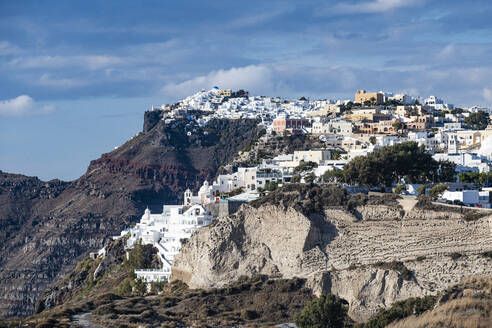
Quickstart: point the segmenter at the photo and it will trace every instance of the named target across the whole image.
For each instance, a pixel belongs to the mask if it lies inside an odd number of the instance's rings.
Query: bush
[[[434,186],[429,190],[429,195],[433,200],[437,200],[447,189],[447,186],[443,184],[439,184]]]
[[[299,165],[295,168],[294,169],[294,173],[299,173],[303,172],[310,171],[313,169],[318,167],[318,164],[310,161],[306,162],[301,161]]]
[[[131,278],[126,278],[126,279],[122,281],[118,288],[117,294],[123,296],[131,295],[132,291],[132,287]]]
[[[362,326],[362,328],[381,328],[385,327],[391,323],[395,321],[400,320],[414,314],[418,316],[424,312],[433,308],[436,302],[437,296],[426,296],[422,298],[410,298],[404,301],[397,302],[392,305],[389,309],[380,309],[377,314],[372,317],[367,323]]]
[[[395,187],[394,192],[396,194],[401,194],[402,192],[407,190],[407,186],[404,184],[399,184],[399,185]]]
[[[273,190],[277,189],[278,185],[278,182],[274,181],[272,181],[267,183],[266,182],[264,189],[265,190],[269,191],[273,191]]]
[[[318,298],[306,304],[301,313],[295,316],[295,322],[299,328],[340,328],[344,327],[344,323],[347,318],[347,302],[331,294],[323,294]]]
[[[425,185],[422,185],[417,188],[418,196],[422,196],[425,195],[425,192],[428,186],[424,184]]]

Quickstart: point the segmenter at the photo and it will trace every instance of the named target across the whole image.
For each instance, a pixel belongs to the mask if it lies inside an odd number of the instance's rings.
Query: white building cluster
[[[217,218],[206,209],[208,204],[218,202],[227,194],[235,193],[228,199],[248,201],[258,198],[261,190],[271,182],[280,184],[289,183],[302,163],[313,162],[318,166],[310,171],[319,179],[328,170],[340,169],[353,158],[366,155],[378,148],[408,141],[414,141],[423,146],[432,154],[434,159],[455,162],[458,172],[489,172],[492,158],[492,127],[485,130],[470,130],[464,124],[465,117],[478,110],[490,112],[487,108],[473,107],[463,111],[454,111],[454,106],[432,95],[423,100],[405,94],[379,93],[384,95],[383,99],[401,104],[389,109],[380,103],[343,112],[351,102],[347,100],[288,100],[276,97],[251,96],[243,90],[235,92],[214,87],[210,91],[202,90],[172,106],[162,105],[151,110],[164,110],[163,121],[170,122],[176,118],[185,116],[199,126],[205,126],[209,120],[216,118],[225,119],[259,119],[267,131],[267,139],[285,131],[296,133],[309,133],[319,138],[325,148],[298,151],[263,160],[261,164],[249,167],[239,167],[234,173],[219,175],[210,185],[206,180],[195,196],[189,189],[184,194],[183,205],[164,205],[160,214],[152,214],[148,208],[137,225],[129,230],[128,249],[140,241],[144,244],[150,244],[157,248],[162,267],[156,270],[135,270],[137,276],[148,282],[169,279],[174,256],[194,231],[211,223]],[[449,201],[490,207],[489,190],[470,190],[455,188],[444,193],[443,198]],[[393,127],[395,123],[407,124],[409,130],[402,134]],[[198,110],[207,113],[195,117],[193,113]]]
[[[135,270],[137,277],[142,279],[147,282],[151,282],[168,280],[170,276],[172,264],[174,257],[182,246],[191,235],[195,231],[199,228],[210,224],[216,219],[203,205],[211,200],[203,194],[198,196],[191,195],[193,197],[192,205],[164,205],[161,214],[154,214],[147,208],[139,223],[130,229],[126,247],[131,248],[138,242],[153,245],[158,251],[158,256],[163,266],[159,269],[147,269]],[[203,198],[200,197],[204,195],[205,203],[197,202]],[[185,204],[187,201],[186,197],[191,196],[187,193],[185,196]]]

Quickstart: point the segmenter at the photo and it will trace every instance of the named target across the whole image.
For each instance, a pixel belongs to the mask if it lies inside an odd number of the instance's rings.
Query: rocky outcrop
[[[77,264],[74,270],[62,279],[43,291],[37,298],[36,304],[34,312],[38,313],[56,306],[61,305],[72,300],[82,288],[86,288],[89,283],[94,282],[108,272],[116,268],[117,266],[122,264],[125,257],[125,252],[124,245],[127,239],[121,238],[115,241],[112,241],[105,247],[106,251],[104,257],[99,257],[94,260],[87,258]]]
[[[174,263],[172,278],[182,280],[193,287],[207,287],[224,286],[241,276],[259,273],[286,278],[298,277],[307,278],[309,285],[315,293],[329,292],[337,294],[349,302],[351,316],[357,320],[365,320],[380,307],[411,297],[436,293],[470,275],[483,274],[492,274],[491,260],[479,254],[492,249],[492,216],[474,216],[474,220],[468,220],[469,214],[445,209],[424,210],[418,206],[410,208],[400,205],[397,199],[380,202],[373,197],[363,206],[341,206],[354,202],[344,200],[343,192],[331,198],[339,201],[326,202],[329,197],[326,193],[322,199],[317,198],[324,192],[300,189],[296,191],[292,186],[287,190],[277,191],[264,200],[251,206],[245,205],[235,214],[218,220],[211,226],[198,230],[181,250]]]
[[[44,182],[36,178],[0,172],[0,316],[26,316],[33,312],[37,295],[53,282],[61,279],[73,269],[76,263],[93,251],[100,249],[111,235],[117,235],[126,227],[138,220],[146,206],[156,211],[161,210],[163,203],[177,203],[187,188],[196,190],[206,178],[210,181],[215,176],[220,165],[229,161],[243,148],[257,138],[257,122],[250,120],[213,120],[205,127],[193,126],[188,119],[178,119],[168,124],[160,119],[144,133],[139,134],[115,150],[92,162],[84,175],[75,181],[65,182],[56,180]]]

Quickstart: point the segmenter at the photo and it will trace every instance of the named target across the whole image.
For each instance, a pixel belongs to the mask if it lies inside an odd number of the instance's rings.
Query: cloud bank
[[[163,86],[161,90],[167,97],[185,97],[202,89],[210,89],[214,86],[218,86],[223,89],[244,89],[259,93],[271,90],[273,86],[272,81],[272,70],[266,66],[260,65],[251,65],[244,67],[239,67],[223,70],[212,71],[206,75],[198,76],[179,83],[169,83]]]

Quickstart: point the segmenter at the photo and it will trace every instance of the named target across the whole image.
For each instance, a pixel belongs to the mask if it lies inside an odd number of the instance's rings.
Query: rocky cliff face
[[[396,301],[438,292],[468,276],[478,274],[492,274],[491,260],[479,254],[492,249],[492,216],[470,213],[460,213],[459,209],[433,207],[424,208],[411,201],[376,197],[360,200],[335,189],[303,186],[297,187],[291,185],[250,206],[245,204],[236,214],[217,220],[212,226],[201,229],[193,235],[175,259],[172,278],[182,280],[193,287],[223,286],[243,275],[250,275],[258,273],[287,278],[300,277],[308,279],[308,284],[316,294],[331,292],[347,300],[350,304],[350,315],[357,320],[366,320],[381,306],[385,307]]]
[[[163,203],[176,203],[186,188],[197,189],[205,179],[213,179],[220,165],[229,161],[257,136],[256,122],[245,120],[239,121],[213,120],[204,128],[192,125],[185,119],[176,120],[168,124],[154,118],[146,120],[146,133],[141,133],[117,149],[92,162],[84,175],[73,182],[50,181],[45,183],[36,178],[0,172],[0,316],[24,316],[32,314],[37,295],[51,283],[62,278],[89,252],[101,248],[108,237],[119,233],[124,227],[137,220],[147,205],[156,211],[160,210]]]

